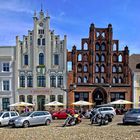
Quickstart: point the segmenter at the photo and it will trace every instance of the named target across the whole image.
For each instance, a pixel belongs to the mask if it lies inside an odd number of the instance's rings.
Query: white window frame
[[[2,72],[10,72],[10,62],[2,62]],[[4,71],[4,64],[7,64],[5,63],[9,64],[9,71]]]
[[[5,79],[3,80],[2,81],[2,91],[11,91],[11,87],[10,84],[11,84],[10,80],[6,79]],[[4,90],[4,81],[8,81],[9,83],[9,90]]]

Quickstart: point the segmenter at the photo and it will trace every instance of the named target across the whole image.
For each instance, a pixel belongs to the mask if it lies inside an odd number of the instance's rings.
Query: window
[[[118,83],[123,83],[123,80],[121,76],[118,80]]]
[[[27,102],[29,103],[33,103],[32,100],[33,99],[32,95],[28,95],[27,98]]]
[[[57,86],[60,87],[63,85],[63,76],[58,76],[58,81]]]
[[[112,68],[112,72],[115,73],[117,72],[117,69],[115,64]]]
[[[55,97],[55,95],[50,95],[50,102],[52,102],[56,100]]]
[[[45,38],[43,38],[42,41],[42,45],[45,45]]]
[[[36,44],[41,45],[41,39],[39,37],[38,42],[38,43]]]
[[[117,83],[116,76],[115,78],[114,76],[113,81],[114,84]]]
[[[115,54],[113,54],[113,61],[116,62],[118,61],[117,55]]]
[[[95,72],[99,72],[99,67],[100,66],[96,65]]]
[[[9,114],[10,113],[5,113],[3,116],[3,118],[10,117]]]
[[[96,50],[97,52],[100,48],[99,42],[98,44],[97,42],[95,46]]]
[[[24,55],[24,65],[28,65],[28,55]]]
[[[56,87],[56,76],[50,76],[50,87]]]
[[[89,101],[89,94],[85,92],[76,92],[75,95],[75,102],[81,100],[85,101]]]
[[[56,54],[54,56],[54,65],[59,65],[59,56],[60,55]]]
[[[9,72],[9,63],[3,63],[3,71],[5,72]]]
[[[88,56],[89,55],[85,54],[83,56],[83,61],[88,61]]]
[[[95,83],[99,83],[99,78],[97,76],[95,79]]]
[[[82,65],[80,64],[78,64],[78,70],[77,68],[78,72],[82,72]]]
[[[31,76],[27,76],[27,87],[32,87],[33,85],[33,77]]]
[[[63,95],[58,95],[58,102],[64,103],[63,102]]]
[[[96,62],[100,61],[99,60],[99,54],[96,54]]]
[[[10,80],[4,80],[3,83],[3,90],[5,91],[9,91],[10,86],[9,81]]]
[[[2,98],[2,109],[5,110],[9,111],[9,105],[10,103],[9,98]],[[8,112],[8,114],[9,114],[9,113]]]
[[[88,50],[88,46],[87,43],[84,43],[84,50]]]
[[[44,34],[44,30],[43,29],[39,29],[38,32],[38,34]]]
[[[122,55],[120,54],[118,58],[119,62],[122,62]]]
[[[25,76],[20,76],[20,87],[25,87]]]
[[[87,83],[87,77],[85,75],[84,79],[84,83]]]
[[[81,83],[82,82],[82,78],[80,77],[78,77],[78,83]]]
[[[17,116],[17,113],[15,112],[11,112],[11,116]]]
[[[105,80],[103,76],[101,79],[101,83],[105,83]]]
[[[44,55],[45,54],[41,53],[39,55],[39,65],[44,65]]]
[[[80,53],[78,56],[78,61],[82,61],[82,55]]]
[[[37,86],[40,87],[45,87],[46,85],[46,81],[45,76],[37,76]]]
[[[102,43],[101,48],[102,51],[106,50],[105,49],[105,43]]]
[[[101,61],[104,62],[105,60],[105,55],[103,53],[101,56]]]
[[[88,70],[88,66],[86,65],[84,65],[84,72],[87,72]]]
[[[103,64],[101,67],[101,72],[105,72],[105,68]]]
[[[73,62],[69,61],[67,63],[67,71],[72,71],[72,63]]]
[[[19,102],[25,102],[25,96],[24,95],[20,95],[19,98]]]
[[[122,68],[121,64],[118,68],[118,72],[121,73],[122,72]]]
[[[116,51],[117,49],[117,47],[115,43],[113,45],[113,51]]]

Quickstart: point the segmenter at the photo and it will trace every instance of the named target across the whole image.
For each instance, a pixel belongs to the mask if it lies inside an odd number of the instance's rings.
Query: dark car
[[[130,109],[130,110],[126,112],[123,118],[123,124],[131,123],[140,124],[140,109]]]

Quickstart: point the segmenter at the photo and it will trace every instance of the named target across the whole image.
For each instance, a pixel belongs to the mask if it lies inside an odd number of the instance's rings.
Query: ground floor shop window
[[[85,101],[89,101],[89,94],[86,92],[75,92],[75,102],[81,100]]]
[[[63,102],[63,95],[58,95],[58,102],[64,103]]]
[[[19,102],[25,102],[25,96],[24,95],[20,95],[19,98]]]
[[[28,95],[27,97],[27,101],[28,103],[32,103],[32,97],[33,99],[32,95]]]
[[[56,100],[55,97],[55,95],[50,95],[50,102],[52,102]]]
[[[9,103],[9,98],[2,98],[2,104],[3,110],[5,110],[9,111],[9,107],[10,101]]]

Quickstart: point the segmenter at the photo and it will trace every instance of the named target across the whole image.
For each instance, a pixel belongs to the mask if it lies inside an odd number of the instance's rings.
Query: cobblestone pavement
[[[90,126],[90,121],[87,119],[83,119],[82,123],[78,125],[74,126],[66,127],[61,127],[64,120],[54,120],[51,124],[50,126],[40,126],[25,128],[17,128],[1,127],[0,130],[0,139],[3,140],[140,140],[140,125],[122,125],[122,116],[116,116],[113,121],[113,122],[108,125],[103,126],[91,125]]]

